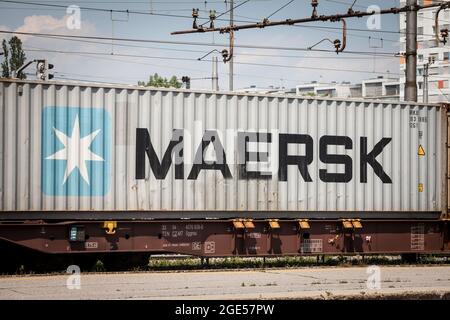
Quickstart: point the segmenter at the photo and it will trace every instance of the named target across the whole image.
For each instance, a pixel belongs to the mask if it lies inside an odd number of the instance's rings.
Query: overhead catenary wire
[[[343,1],[335,0],[323,0],[332,3],[340,4],[345,5],[349,5],[351,4]],[[430,1],[433,3],[438,4],[442,4],[446,2],[447,1]],[[360,5],[355,5],[355,7],[360,7],[358,8],[366,9],[367,7]],[[434,18],[431,18],[423,16],[420,18],[430,20],[434,20]]]
[[[131,1],[117,0],[115,1],[111,0],[105,1],[77,0],[76,3],[89,3],[112,4],[121,4],[125,3],[140,4],[147,4],[150,2],[145,0],[137,1]],[[180,4],[193,3],[204,4],[206,0],[191,0],[189,1],[152,1],[153,4]],[[38,2],[47,3],[45,2],[60,3],[74,3],[70,0],[41,0]],[[207,3],[223,4],[225,0],[208,0]],[[255,2],[268,2],[273,0],[249,0]],[[237,3],[241,2],[246,0],[238,0]]]
[[[126,38],[95,36],[68,35],[62,34],[41,33],[31,32],[24,32],[4,30],[0,30],[0,33],[8,34],[25,35],[41,37],[58,38],[65,38],[82,39],[114,41],[147,43],[170,44],[180,45],[203,46],[217,47],[218,46],[227,46],[227,44],[200,42],[176,41],[149,39]],[[334,53],[334,50],[316,49],[310,50],[307,48],[292,47],[276,46],[266,46],[246,44],[238,44],[234,47],[253,49],[271,50],[300,51],[330,53]],[[374,54],[378,56],[397,56],[399,53],[387,52],[377,52],[377,53],[361,51],[345,51],[346,54],[364,55],[373,56]]]
[[[211,60],[200,60],[193,58],[174,57],[160,56],[137,55],[123,54],[117,54],[111,55],[110,53],[102,52],[95,52],[73,51],[54,50],[48,49],[28,49],[28,51],[39,51],[56,53],[67,54],[95,55],[106,56],[130,57],[135,58],[143,58],[152,59],[169,60],[186,61],[207,62],[211,62]],[[367,70],[355,69],[348,69],[326,68],[308,66],[288,65],[277,64],[259,63],[246,62],[236,61],[236,64],[256,66],[269,67],[289,68],[298,69],[315,70],[319,70],[341,72],[369,73],[372,74],[396,74],[391,72],[376,72]]]
[[[171,14],[153,13],[149,11],[140,11],[125,9],[110,9],[94,7],[85,7],[81,6],[80,9],[85,10],[101,12],[105,12],[111,15],[111,12],[141,15],[148,15],[168,17],[177,18],[192,19],[192,15],[177,15]],[[32,5],[58,8],[66,10],[67,6],[63,5],[42,3],[40,2],[30,2],[10,0],[0,0],[0,2],[11,3],[23,5]],[[407,33],[399,31],[393,30],[371,30],[356,28],[346,28],[350,31],[365,32],[383,33],[398,34],[405,34]],[[333,29],[339,30],[342,28],[320,26],[291,25],[294,27],[314,28]],[[257,23],[257,21],[239,20],[234,19],[235,22],[242,23]],[[205,17],[199,17],[198,19],[206,20],[209,21],[209,18]],[[221,21],[228,22],[228,19],[215,19]],[[257,0],[260,1],[265,1],[263,0]]]
[[[271,54],[253,53],[239,52],[235,52],[235,56],[247,56],[264,57],[287,58],[310,59],[326,59],[324,60],[331,59],[335,60],[337,58],[334,56],[300,55]],[[199,53],[204,54],[206,50],[199,50],[182,48],[173,48],[163,47],[147,46],[119,43],[114,46],[127,48],[127,47],[144,49],[157,50],[169,51],[178,52],[182,52]],[[97,45],[105,45],[109,46],[111,43],[107,42],[92,41],[80,39],[58,39],[59,40],[73,41],[78,42],[89,43]],[[338,58],[340,59],[363,60],[367,60],[371,57],[360,56],[362,57],[349,56],[348,56]],[[380,56],[379,59],[397,59],[397,57],[393,56]]]
[[[199,69],[187,68],[184,65],[180,67],[171,65],[164,65],[145,62],[135,59],[131,60],[127,60],[119,59],[122,57],[115,57],[113,54],[112,56],[108,54],[102,55],[91,55],[78,53],[64,52],[60,52],[58,53],[70,55],[79,56],[90,59],[110,61],[119,62],[130,64],[136,64],[140,65],[157,67],[170,68],[177,70],[184,70],[199,73],[203,73]],[[280,77],[272,77],[261,75],[255,75],[243,73],[237,73],[236,76],[253,78],[262,79],[276,80],[280,80]],[[26,51],[43,52],[48,52],[49,50],[34,47],[30,48],[27,47],[23,49]],[[293,79],[282,77],[283,81],[289,81],[297,84],[302,83],[308,83],[298,79]],[[329,69],[323,69],[326,71]]]
[[[321,26],[299,25],[295,25],[292,27],[298,27],[312,29],[320,30],[324,30],[330,33],[339,34],[342,32],[331,31],[334,30],[341,30],[337,27],[327,26]],[[357,32],[376,32],[374,33],[380,32],[393,33],[398,34],[398,31],[394,31],[390,32],[391,31],[373,30],[357,29],[347,28],[350,30]],[[351,32],[347,32],[347,37],[351,37],[362,38],[366,39],[369,37]],[[158,12],[167,12],[182,11],[193,10],[191,9],[170,9],[166,10],[152,10]],[[394,39],[384,38],[378,38],[372,37],[373,39],[377,39],[382,40],[389,42],[396,43],[399,41]],[[20,8],[14,7],[0,7],[0,9],[13,10],[17,10]],[[256,22],[256,19],[247,17],[244,18],[253,20],[244,22]],[[33,10],[48,10],[50,9],[44,8],[33,8]],[[63,8],[53,8],[52,10],[66,10]],[[207,11],[205,10],[199,10],[202,11]],[[239,15],[234,14],[238,17]],[[429,36],[434,36],[433,34]],[[245,21],[240,20],[243,22]]]
[[[285,4],[275,11],[266,17],[266,19],[268,19],[285,8],[286,7],[290,5],[294,0],[291,0]]]
[[[141,11],[126,9],[110,9],[95,7],[79,6],[80,10],[85,10],[101,12],[114,13],[119,13],[139,15],[161,16],[162,17],[177,18],[192,19],[192,16],[184,15],[173,14],[157,13],[150,11]],[[66,5],[50,3],[32,2],[26,1],[4,0],[0,0],[0,2],[6,3],[10,3],[24,5],[29,5],[49,7],[62,8],[66,9],[67,7]],[[203,18],[199,17],[199,19],[205,20],[209,20],[209,18]],[[218,19],[216,20],[228,21],[224,19]]]
[[[234,6],[228,10],[222,13],[221,13],[216,17],[214,18],[217,20],[222,16],[241,6],[250,1],[251,0],[246,0]],[[200,26],[206,25],[205,24],[209,21],[202,23]]]
[[[237,53],[237,55],[260,56],[266,56],[268,57],[273,56],[293,58],[297,57],[293,56],[271,55],[255,54]],[[377,56],[388,58],[393,58],[397,53],[381,53]],[[373,52],[358,52],[348,52],[352,54],[357,54],[374,56]],[[283,50],[288,48],[284,47],[271,47],[269,48],[259,48],[257,49],[279,50]],[[288,50],[306,51],[305,48],[293,48]],[[319,58],[317,59],[324,58],[329,58],[327,57],[316,57],[312,56],[310,57],[300,57],[303,58],[308,58],[312,59]],[[319,52],[335,52],[330,50],[313,50]],[[223,46],[223,44],[205,44],[210,45],[219,46]],[[283,65],[270,65],[277,67],[288,67]],[[303,27],[320,28],[323,26],[319,27],[305,26],[300,26]],[[195,45],[190,43],[186,44],[187,43],[181,43],[184,45]],[[176,49],[171,49],[167,48],[161,50],[178,50]],[[337,29],[339,28],[334,28],[330,27],[330,29]],[[256,46],[252,46],[248,48],[253,48]],[[343,71],[350,72],[352,71],[344,70]],[[54,38],[54,36],[52,35],[49,37]],[[129,12],[128,10],[123,12]],[[63,40],[69,40],[64,38]],[[14,2],[19,2],[18,0]],[[245,48],[245,46],[240,46]],[[206,45],[202,44],[198,45]],[[109,10],[106,11],[110,12]],[[375,72],[380,73],[381,72]],[[113,37],[109,38],[110,39]],[[71,39],[74,40],[76,39]],[[77,39],[80,40],[82,39]],[[173,44],[175,43],[170,43]],[[330,69],[325,69],[328,70]]]
[[[281,58],[288,58],[311,59],[324,59],[326,60],[331,59],[333,60],[337,58],[334,56],[301,55],[270,54],[255,53],[239,52],[235,52],[235,55],[240,56],[270,57]],[[199,53],[204,54],[205,50],[196,49],[178,48],[174,48],[155,46],[147,46],[125,43],[115,43],[115,46],[119,47],[132,48],[136,48],[154,50],[158,50],[178,52],[182,52]],[[110,42],[106,42],[94,41],[83,39],[63,38],[59,38],[43,36],[41,37],[65,41],[88,43],[98,45],[104,45],[109,46],[112,44]],[[363,60],[367,60],[371,57],[365,57],[365,54],[360,57],[351,56],[341,57],[339,59]],[[387,56],[379,56],[378,59],[395,59],[398,57],[392,56],[385,55]]]
[[[240,30],[257,29],[279,26],[289,26],[299,24],[315,22],[334,22],[343,20],[349,18],[358,18],[376,15],[397,14],[404,13],[413,11],[417,11],[429,8],[438,7],[443,5],[450,6],[450,1],[445,1],[447,2],[437,4],[433,3],[430,4],[418,5],[411,7],[407,5],[399,8],[394,7],[387,9],[381,9],[377,11],[374,10],[369,12],[348,10],[349,12],[330,15],[315,15],[306,18],[288,19],[277,21],[270,21],[264,18],[261,22],[237,25],[230,25],[223,27],[201,28],[176,31],[172,32],[171,35],[191,34],[195,33],[216,32],[224,33],[235,32]]]
[[[143,14],[150,14],[150,12],[142,11],[118,10],[99,8],[95,8],[83,7],[82,10],[88,10],[101,11],[110,13],[115,12],[120,12],[130,14],[130,13]],[[293,25],[294,27],[298,27],[316,29],[329,29],[340,30],[340,28],[333,27],[327,26],[319,26],[297,25]],[[0,0],[0,2],[5,2],[19,4],[26,4],[48,6],[46,4],[31,2],[14,1]],[[401,34],[403,32],[391,30],[370,30],[370,32],[379,33]],[[359,32],[368,32],[368,29],[348,28],[346,29],[349,30]],[[235,20],[235,22],[246,23],[255,23],[256,18],[251,21]],[[67,7],[60,5],[51,5],[54,7],[65,10]],[[171,15],[169,16],[173,17],[186,18],[190,18],[189,16]],[[349,33],[348,35],[355,37],[366,38],[366,37],[359,35]],[[397,40],[387,39],[383,39],[384,41],[397,42]],[[340,3],[347,4],[347,3],[337,1],[327,0],[327,1]],[[204,19],[208,20],[207,18],[203,18],[199,17],[199,19]],[[228,21],[223,19],[222,21]],[[435,36],[430,34],[429,36]],[[157,13],[153,15],[158,15]]]

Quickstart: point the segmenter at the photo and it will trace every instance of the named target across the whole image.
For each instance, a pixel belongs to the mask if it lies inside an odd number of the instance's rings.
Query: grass
[[[354,256],[339,256],[325,256],[323,262],[315,256],[279,257],[266,257],[265,259],[257,257],[237,257],[215,258],[209,258],[208,264],[202,264],[201,259],[196,257],[186,257],[174,259],[158,258],[150,258],[147,270],[190,270],[213,269],[259,269],[263,271],[270,268],[290,268],[314,266],[358,266],[381,265],[403,265],[409,263],[402,261],[401,256],[376,256],[378,255],[362,257],[358,255]],[[415,264],[441,264],[447,261],[445,257],[422,256]]]
[[[315,257],[290,257],[270,258],[266,258],[265,261],[261,258],[247,258],[239,257],[217,258],[210,258],[208,264],[202,264],[200,259],[195,257],[188,257],[180,259],[154,259],[150,258],[148,266],[149,270],[182,270],[209,269],[226,269],[249,268],[260,268],[258,269],[283,267],[288,268],[317,265]],[[325,264],[330,265],[337,265],[337,261],[330,260]]]
[[[93,267],[93,271],[96,272],[104,272],[105,270],[104,264],[101,260],[97,260],[94,265]]]

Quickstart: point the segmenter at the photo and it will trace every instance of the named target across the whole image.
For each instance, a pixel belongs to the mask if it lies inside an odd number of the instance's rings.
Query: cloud
[[[249,44],[278,47],[307,48],[326,36],[332,39],[341,37],[340,30],[284,27],[243,31],[235,34],[236,42],[236,62],[250,63],[254,65],[236,63],[234,67],[235,77],[234,87],[239,88],[254,85],[265,87],[270,85],[292,87],[298,84],[314,80],[326,82],[337,81],[347,81],[358,82],[364,79],[375,77],[377,72],[385,72],[389,69],[393,77],[398,71],[398,59],[384,59],[377,57],[342,54],[273,49],[269,50],[239,47],[240,44]],[[201,53],[178,53],[157,48],[168,47],[183,50],[186,46],[158,46],[151,44],[139,44],[147,48],[127,47],[128,43],[117,41],[112,45],[111,41],[71,39],[66,40],[20,35],[26,49],[27,59],[48,59],[55,67],[56,77],[66,74],[76,78],[86,75],[85,79],[95,79],[103,81],[135,83],[134,79],[148,79],[149,75],[156,72],[169,78],[173,73],[178,76],[189,75],[195,78],[209,77],[211,73],[211,64],[207,62],[195,62]],[[15,31],[73,35],[96,35],[98,30],[108,32],[109,21],[97,20],[90,22],[82,18],[80,30],[72,30],[66,27],[66,21],[71,16],[29,15]],[[146,29],[141,27],[143,17],[133,17],[121,34],[131,34],[136,38],[158,37],[162,40],[177,40],[170,37],[164,38],[165,34],[159,30],[169,31],[167,22],[162,24],[156,19],[145,20]],[[349,32],[348,51],[372,51],[368,46],[367,40],[362,39],[360,33]],[[228,89],[228,64],[219,63],[219,80],[221,89]],[[126,54],[170,57],[170,61],[132,57],[121,57],[117,54]],[[219,50],[228,48],[228,35],[215,35],[214,40],[223,45],[216,45]],[[197,80],[192,82],[193,88],[210,88],[210,80]],[[382,51],[397,52],[398,48],[394,42],[385,42]],[[191,62],[172,60],[176,57],[189,58],[195,60]],[[317,49],[333,49],[329,43],[323,43]],[[331,69],[347,69],[369,72],[359,72],[337,71]],[[79,52],[91,52],[109,54],[105,55],[96,54],[83,55]],[[41,49],[55,51],[71,51],[71,53],[41,51]],[[154,36],[149,36],[148,30],[157,30]],[[283,67],[257,65],[259,64],[283,65]],[[203,48],[205,54],[211,49]],[[196,38],[190,38],[194,41],[201,41]],[[110,55],[113,51],[117,56]]]
[[[27,16],[24,20],[24,24],[16,29],[15,31],[20,32],[31,32],[36,33],[46,31],[52,31],[60,29],[65,28],[66,24],[66,17],[58,19],[49,15],[34,15],[32,16]]]
[[[67,35],[71,34],[75,35],[92,34],[95,30],[95,25],[87,21],[82,21],[80,29],[69,29],[67,26],[67,21],[70,16],[64,16],[59,19],[54,17],[50,15],[32,15],[24,18],[24,23],[14,31],[20,32],[35,33],[48,33],[63,34]],[[21,37],[23,41],[24,41],[32,37],[30,36],[22,35]]]
[[[84,66],[84,72],[95,70],[95,62],[86,61],[86,57],[78,55],[70,55],[60,54],[51,51],[57,50],[70,51],[96,51],[97,43],[82,43],[78,41],[71,41],[47,37],[42,37],[27,35],[20,35],[19,33],[18,37],[22,40],[24,49],[28,60],[39,59],[46,59],[50,62],[55,65],[55,71],[63,71],[66,69],[80,70],[80,66]],[[43,33],[67,35],[92,35],[96,33],[96,28],[94,24],[82,19],[80,29],[69,29],[67,26],[67,19],[71,16],[56,17],[49,15],[31,15],[25,17],[22,25],[14,29],[2,26],[0,26],[0,30],[5,30],[30,33]],[[14,34],[5,34],[4,37],[9,38]]]

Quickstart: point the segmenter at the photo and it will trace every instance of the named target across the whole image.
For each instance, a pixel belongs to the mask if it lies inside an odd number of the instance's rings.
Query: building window
[[[429,54],[429,59],[430,59],[435,62],[437,62],[439,60],[439,56],[438,53],[431,53],[433,54]]]
[[[440,72],[439,68],[435,68],[437,67],[433,68],[430,68],[429,71],[429,75],[438,75],[440,74],[439,70]]]
[[[377,97],[382,96],[382,84],[380,83],[369,83],[365,85],[366,91],[366,97]]]
[[[450,53],[450,52],[444,52],[443,56],[443,60],[448,62],[449,61]]]
[[[423,35],[424,29],[423,27],[418,27],[418,35]]]
[[[386,95],[389,96],[394,96],[399,94],[399,85],[386,85]]]
[[[442,75],[446,75],[450,74],[450,67],[448,66],[443,66],[445,67],[441,67],[440,70],[440,74]]]

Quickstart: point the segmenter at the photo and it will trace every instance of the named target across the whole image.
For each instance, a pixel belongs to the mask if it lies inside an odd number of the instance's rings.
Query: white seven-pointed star
[[[80,129],[78,116],[76,116],[71,136],[69,138],[67,135],[55,128],[53,129],[57,137],[64,146],[64,148],[47,157],[46,159],[61,160],[67,160],[67,165],[64,177],[63,185],[65,184],[68,178],[74,169],[78,168],[81,176],[85,182],[89,185],[89,177],[86,165],[86,161],[104,161],[104,159],[92,152],[89,148],[95,138],[101,129],[95,131],[84,137],[80,138]]]

